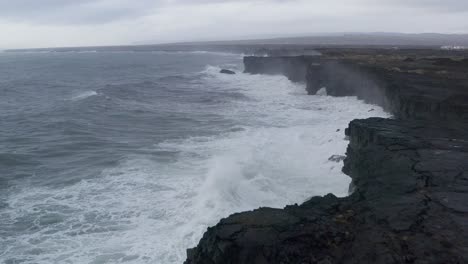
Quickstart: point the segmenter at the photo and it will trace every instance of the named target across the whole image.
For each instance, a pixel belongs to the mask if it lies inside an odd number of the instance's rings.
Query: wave
[[[76,53],[96,53],[99,51],[95,50],[83,50],[79,51],[76,51]]]
[[[92,91],[87,91],[79,93],[73,96],[72,96],[70,100],[75,101],[77,101],[85,99],[89,97],[95,96],[99,94],[95,91],[90,90]]]
[[[185,257],[184,249],[195,246],[207,227],[215,224],[222,218],[236,212],[250,210],[263,206],[281,208],[288,204],[300,203],[313,196],[331,193],[342,197],[347,195],[350,178],[341,172],[342,164],[327,160],[332,155],[344,155],[348,143],[344,137],[343,132],[351,119],[387,115],[381,108],[365,104],[354,97],[337,98],[326,96],[305,96],[305,86],[292,83],[282,76],[251,75],[240,73],[236,75],[224,75],[219,73],[220,67],[208,66],[204,72],[206,81],[215,87],[239,91],[252,100],[235,101],[232,105],[226,104],[223,113],[237,120],[239,130],[214,137],[201,137],[159,144],[158,148],[182,153],[179,166],[190,170],[192,176],[186,190],[178,194],[180,204],[176,208],[184,208],[174,213],[179,221],[177,225],[166,238],[174,244],[160,245],[162,251],[179,249],[175,251],[177,261],[182,262]],[[168,258],[164,263],[171,263]]]
[[[216,76],[216,78],[223,79],[231,77],[231,79],[234,78],[239,77],[235,75],[226,75],[219,72],[223,69],[227,69],[236,72],[236,74],[242,74],[242,70],[235,64],[224,64],[220,66],[207,65],[204,70],[203,70],[199,73],[205,76]]]

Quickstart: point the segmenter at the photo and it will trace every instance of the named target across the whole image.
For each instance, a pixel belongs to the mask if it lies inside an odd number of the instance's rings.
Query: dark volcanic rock
[[[225,74],[230,74],[232,75],[237,74],[235,72],[230,70],[224,69],[223,69],[219,72]]]
[[[343,161],[346,157],[347,156],[339,155],[333,155],[327,160],[335,162],[339,162]]]
[[[378,104],[399,118],[406,119],[424,119],[429,120],[440,119],[461,120],[468,123],[468,73],[466,69],[467,61],[465,53],[455,53],[445,54],[441,57],[433,57],[439,53],[435,51],[414,51],[362,50],[358,49],[350,51],[346,50],[342,51],[332,50],[322,50],[325,62],[319,79],[324,79],[324,76],[332,76],[325,79],[325,84],[320,84],[316,89],[326,85],[329,94],[338,96],[345,95],[355,95],[359,98],[371,103]],[[315,76],[309,74],[308,78],[314,80]],[[415,58],[411,60],[406,60],[409,57]]]
[[[289,206],[282,210],[265,208],[233,215],[207,231],[197,248],[188,251],[188,263],[350,263],[468,263],[468,161],[468,132],[465,128],[431,124],[420,121],[403,122],[389,119],[372,118],[365,120],[354,120],[347,131],[351,140],[348,150],[344,171],[352,177],[356,190],[350,197],[340,199],[331,195],[313,198],[299,206]],[[440,138],[445,135],[448,128],[450,138]]]

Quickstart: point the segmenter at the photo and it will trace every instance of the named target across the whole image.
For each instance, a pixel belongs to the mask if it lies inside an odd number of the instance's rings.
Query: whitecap
[[[91,91],[86,91],[75,94],[77,95],[72,96],[70,100],[75,101],[77,101],[85,99],[89,97],[98,95],[99,94],[95,91]]]

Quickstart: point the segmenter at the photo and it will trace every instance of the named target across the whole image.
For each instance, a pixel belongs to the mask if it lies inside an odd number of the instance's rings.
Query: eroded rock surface
[[[340,199],[333,196],[315,197],[301,205],[288,206],[284,209],[263,208],[253,211],[233,215],[223,220],[216,226],[209,229],[196,249],[189,250],[187,263],[379,263],[468,263],[468,147],[467,128],[441,126],[422,122],[404,122],[388,119],[372,118],[352,121],[347,132],[351,139],[347,154],[344,171],[354,179],[355,191],[350,197]]]

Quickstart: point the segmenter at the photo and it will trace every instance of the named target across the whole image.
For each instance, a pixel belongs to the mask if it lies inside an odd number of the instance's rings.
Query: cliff
[[[437,52],[429,53],[425,50],[393,51],[384,50],[377,54],[375,50],[334,50],[322,49],[323,56],[269,57],[244,57],[245,72],[255,74],[283,74],[293,81],[306,83],[308,94],[314,94],[320,89],[326,87],[328,95],[337,96],[356,96],[366,102],[379,105],[399,118],[406,119],[430,119],[439,118],[468,121],[468,54],[461,52]]]
[[[300,205],[294,205],[281,209],[262,208],[249,212],[239,213],[222,220],[215,227],[209,228],[196,248],[188,250],[187,263],[357,263],[468,263],[468,167],[467,82],[466,59],[458,53],[450,57],[429,57],[407,51],[343,50],[321,50],[323,56],[318,57],[264,58],[245,58],[246,71],[254,73],[282,73],[295,80],[306,82],[310,94],[325,86],[329,94],[338,96],[355,95],[364,100],[381,105],[394,114],[396,119],[373,118],[352,121],[345,133],[350,139],[343,171],[353,179],[351,196],[344,198],[337,198],[330,194],[324,197],[315,197]],[[298,68],[303,77],[294,75],[294,66]]]

